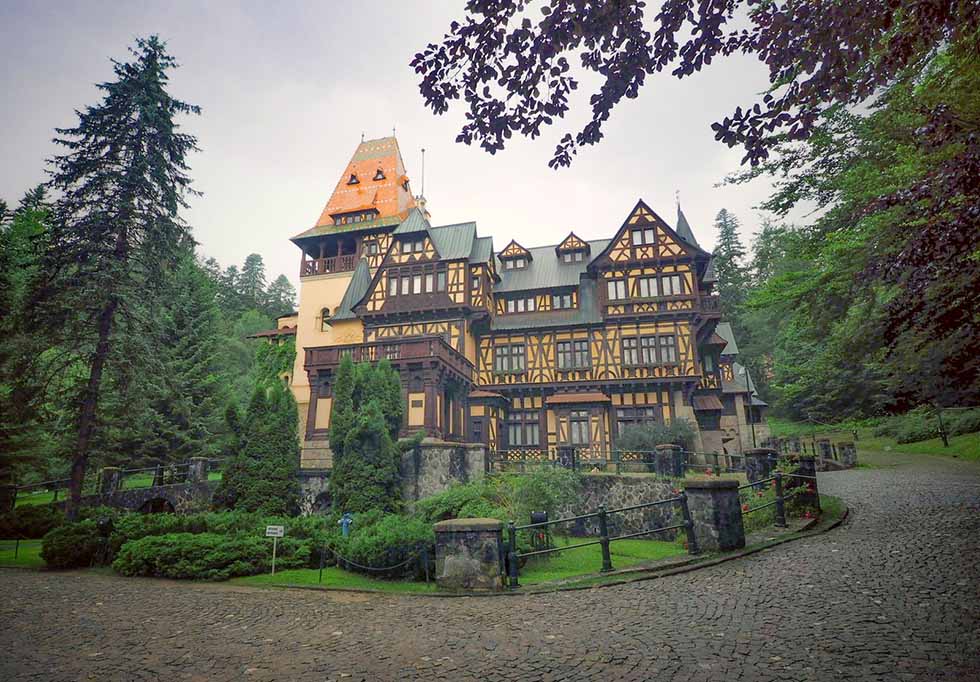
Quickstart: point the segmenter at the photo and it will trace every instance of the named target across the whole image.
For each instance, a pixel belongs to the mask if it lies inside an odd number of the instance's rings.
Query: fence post
[[[602,565],[601,572],[608,572],[613,570],[610,552],[610,544],[607,521],[607,515],[605,505],[599,505],[598,520],[600,536],[600,543],[602,554]]]
[[[16,485],[4,485],[0,487],[0,513],[11,511],[16,508],[16,500],[18,491]]]
[[[688,504],[686,492],[681,492],[679,498],[687,536],[689,554],[696,555],[700,553],[699,545],[694,531],[693,522]]]
[[[784,502],[783,489],[782,473],[778,470],[774,472],[776,488],[775,521],[775,526],[784,528],[786,527],[785,506]]]
[[[508,553],[508,568],[509,588],[515,588],[519,586],[518,579],[517,535],[515,521],[510,521],[508,525],[508,540],[509,544]]]
[[[615,464],[615,468],[616,474],[621,474],[621,452],[618,450],[614,450],[613,453]]]

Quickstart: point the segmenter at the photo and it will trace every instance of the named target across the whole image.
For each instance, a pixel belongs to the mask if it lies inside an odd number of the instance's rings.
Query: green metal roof
[[[404,221],[394,230],[393,235],[405,235],[419,233],[428,231],[431,227],[428,221],[422,212],[417,206],[410,210],[408,215]]]
[[[344,225],[330,225],[316,226],[305,231],[291,238],[290,241],[297,242],[310,238],[333,234],[361,232],[380,227],[398,225],[402,222],[400,216],[396,215],[376,219],[376,220]]]
[[[372,280],[366,259],[362,258],[358,262],[353,272],[351,280],[336,312],[330,319],[331,322],[342,320],[357,319],[352,309],[364,296],[367,292]]]
[[[491,237],[476,237],[473,242],[473,246],[469,256],[469,260],[471,264],[488,263],[493,257],[493,243]]]
[[[494,288],[495,292],[512,292],[575,286],[579,284],[581,275],[586,272],[589,262],[588,257],[579,262],[564,263],[555,251],[555,245],[529,248],[532,259],[523,269],[505,269],[498,257],[497,270],[501,280]],[[593,253],[600,252],[605,249],[610,239],[588,241]]]
[[[476,232],[476,222],[471,222],[429,228],[428,233],[439,255],[439,259],[443,261],[450,260],[465,259],[469,257],[472,250]]]
[[[585,277],[581,282],[579,289],[579,305],[578,309],[506,315],[498,315],[493,318],[490,328],[495,331],[534,329],[603,323],[603,318],[596,303],[595,281]]]
[[[722,351],[720,355],[737,355],[739,352],[735,339],[731,324],[727,322],[719,322],[716,327],[715,332],[724,339],[726,340],[727,344]]]

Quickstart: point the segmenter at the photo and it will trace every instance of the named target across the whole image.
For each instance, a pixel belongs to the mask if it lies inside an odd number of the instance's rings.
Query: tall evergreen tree
[[[238,284],[238,289],[244,302],[247,307],[256,308],[262,307],[265,301],[266,276],[264,262],[260,254],[254,253],[247,256],[242,268]]]
[[[294,311],[295,307],[296,293],[295,289],[289,280],[285,275],[280,274],[268,287],[265,298],[267,310],[272,317],[277,317]]]
[[[177,65],[157,36],[137,40],[129,62],[112,61],[116,80],[97,86],[104,94],[101,102],[80,112],[76,127],[59,129],[55,142],[69,151],[52,159],[50,186],[59,194],[53,213],[50,245],[43,257],[32,300],[32,328],[42,331],[83,365],[85,377],[80,390],[69,398],[76,430],[71,456],[70,495],[65,508],[69,518],[75,518],[96,425],[105,368],[121,332],[139,333],[139,299],[161,285],[167,269],[175,262],[180,242],[189,237],[189,230],[178,214],[192,189],[185,156],[197,148],[195,137],[179,132],[177,116],[199,113],[199,108],[171,97],[167,90],[170,71]]]
[[[718,290],[721,298],[722,312],[728,320],[736,321],[738,308],[746,299],[748,280],[746,269],[743,263],[746,253],[738,234],[739,223],[735,215],[722,208],[716,216],[715,227],[718,231],[716,246],[713,252],[714,262],[718,280]]]

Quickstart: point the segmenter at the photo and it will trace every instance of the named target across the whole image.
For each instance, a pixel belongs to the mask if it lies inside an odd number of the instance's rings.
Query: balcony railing
[[[326,258],[303,260],[301,264],[301,277],[325,274],[339,272],[345,272],[354,270],[357,260],[356,254],[345,254]]]
[[[399,338],[378,342],[307,348],[305,356],[305,366],[307,370],[337,366],[344,354],[349,354],[354,362],[372,362],[387,359],[397,366],[405,362],[432,360],[439,361],[463,375],[466,379],[471,379],[474,371],[472,363],[440,337],[419,337],[415,338]]]
[[[720,300],[720,296],[706,296],[701,298],[701,311],[708,313],[718,313],[721,311]]]

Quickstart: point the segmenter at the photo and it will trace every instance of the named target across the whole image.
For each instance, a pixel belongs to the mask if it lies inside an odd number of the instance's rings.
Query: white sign
[[[277,538],[284,537],[284,526],[270,525],[266,527],[266,532],[264,536],[269,537]]]

